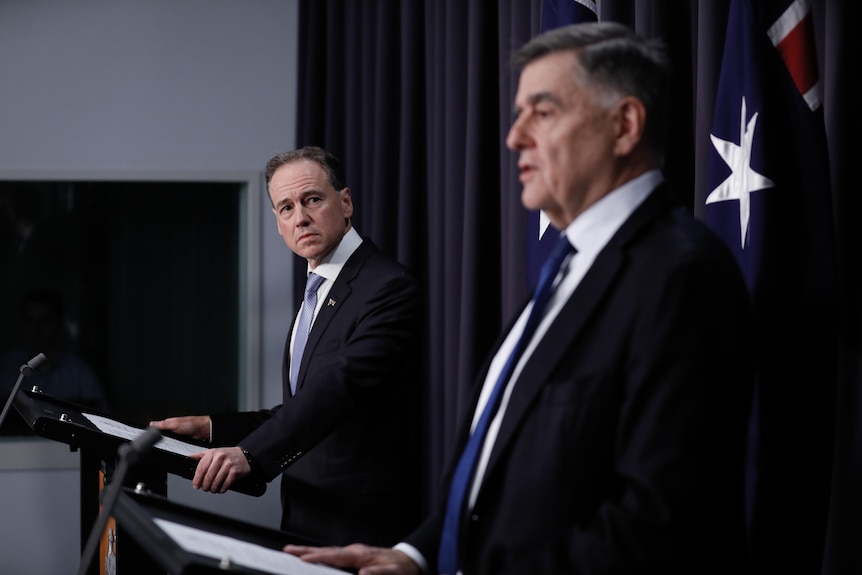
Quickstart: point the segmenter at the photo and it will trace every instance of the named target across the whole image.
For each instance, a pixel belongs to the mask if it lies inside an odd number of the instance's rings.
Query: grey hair
[[[613,21],[575,24],[551,30],[533,38],[514,53],[510,61],[515,68],[522,69],[532,62],[552,53],[567,51],[573,52],[580,67],[581,76],[575,78],[603,92],[610,92],[623,96],[633,96],[642,102],[646,110],[646,120],[644,130],[644,139],[648,147],[657,158],[663,161],[668,134],[670,89],[672,67],[663,42],[658,39],[645,39],[639,36],[627,26]],[[572,74],[577,76],[579,71],[573,68]]]
[[[309,160],[319,164],[326,174],[327,178],[335,190],[340,190],[344,188],[344,170],[341,162],[336,156],[320,147],[312,146],[307,146],[277,154],[267,161],[265,171],[265,180],[267,189],[276,170],[284,165],[302,160]]]

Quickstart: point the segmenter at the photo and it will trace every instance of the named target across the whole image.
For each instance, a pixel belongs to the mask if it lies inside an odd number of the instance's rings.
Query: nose
[[[510,128],[506,138],[506,144],[509,149],[517,151],[524,149],[527,145],[527,136],[525,131],[522,126],[521,118],[516,118]]]
[[[295,205],[294,211],[295,225],[300,226],[307,225],[310,221],[307,208],[300,202]]]

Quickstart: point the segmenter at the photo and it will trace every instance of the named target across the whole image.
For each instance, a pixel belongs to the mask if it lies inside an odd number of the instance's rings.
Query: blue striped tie
[[[317,290],[325,278],[311,272],[308,276],[307,281],[303,304],[297,328],[293,345],[293,351],[290,366],[290,381],[291,395],[295,395],[297,386],[299,370],[304,350],[311,327],[317,303]]]
[[[577,252],[563,233],[542,268],[538,284],[533,297],[533,306],[523,331],[502,370],[476,426],[462,453],[451,484],[438,559],[439,574],[453,575],[457,572],[459,563],[459,533],[464,510],[465,498],[472,480],[479,454],[490,422],[498,406],[502,391],[523,349],[529,341],[543,314],[544,309],[551,295],[554,281],[563,262],[569,254]]]

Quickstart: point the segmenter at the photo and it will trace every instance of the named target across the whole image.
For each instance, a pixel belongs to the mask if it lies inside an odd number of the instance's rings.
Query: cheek
[[[293,238],[291,233],[289,233],[290,226],[287,221],[276,217],[277,230],[279,235],[287,242],[292,242]]]
[[[604,142],[596,138],[589,137],[584,126],[576,128],[571,128],[567,134],[561,134],[556,138],[549,140],[547,150],[549,173],[548,177],[557,185],[564,183],[574,174],[591,167],[593,163],[605,153]]]
[[[570,152],[566,149],[556,149],[549,159],[545,177],[551,190],[555,190],[566,181],[567,176],[574,167],[580,160],[579,156]]]

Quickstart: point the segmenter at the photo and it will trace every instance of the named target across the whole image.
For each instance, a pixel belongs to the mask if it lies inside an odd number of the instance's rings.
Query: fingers
[[[323,563],[333,566],[342,567],[360,567],[356,555],[348,551],[346,547],[319,547],[287,544],[282,550],[296,556],[308,562]]]
[[[161,430],[192,437],[196,439],[209,440],[210,436],[210,421],[209,416],[183,416],[179,417],[172,417],[161,420],[150,421],[149,425]]]
[[[417,575],[419,571],[418,567],[405,553],[387,548],[372,547],[361,544],[354,544],[343,547],[319,547],[296,545],[285,545],[283,550],[308,562],[325,564],[335,567],[357,569],[360,575]]]
[[[212,493],[225,493],[235,481],[246,473],[247,463],[239,448],[217,448],[194,454],[190,456],[199,460],[192,482],[193,488]]]
[[[161,430],[174,432],[180,434],[189,435],[185,432],[189,426],[187,420],[189,418],[181,417],[172,417],[161,420],[151,421],[150,420],[149,425]]]

